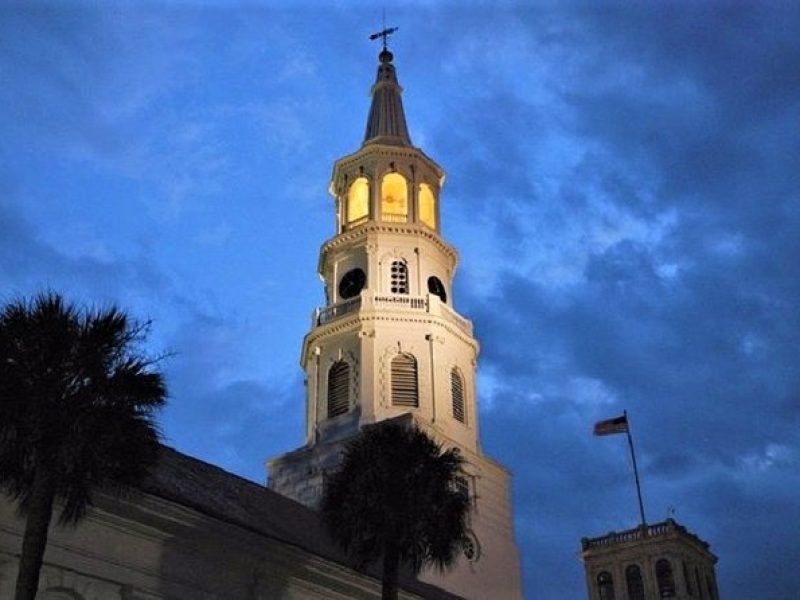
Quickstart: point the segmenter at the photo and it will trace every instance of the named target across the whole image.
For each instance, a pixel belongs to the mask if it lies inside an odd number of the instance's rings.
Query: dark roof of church
[[[377,73],[376,81],[371,90],[372,101],[363,144],[376,143],[404,146],[412,146],[406,123],[401,97],[402,90],[397,79],[395,67],[392,63],[393,54],[385,49],[379,55],[380,63]]]
[[[295,546],[321,557],[344,565],[379,579],[378,571],[374,568],[360,569],[329,539],[317,512],[274,491],[168,447],[164,446],[158,464],[141,487],[145,492],[191,508],[210,517],[241,527],[257,534]],[[413,579],[402,581],[402,588],[430,599],[453,600],[461,598],[436,587]]]

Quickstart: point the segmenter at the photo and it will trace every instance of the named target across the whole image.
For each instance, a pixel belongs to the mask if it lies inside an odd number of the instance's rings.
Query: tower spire
[[[411,142],[408,132],[401,97],[402,89],[398,82],[394,65],[392,63],[393,55],[387,48],[387,37],[396,32],[398,27],[384,29],[370,36],[370,40],[382,39],[383,47],[379,55],[379,63],[376,80],[371,90],[372,101],[363,144],[376,143],[403,146],[411,146]]]

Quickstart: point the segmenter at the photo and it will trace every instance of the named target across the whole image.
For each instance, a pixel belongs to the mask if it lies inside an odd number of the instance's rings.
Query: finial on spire
[[[383,48],[378,57],[380,62],[378,69],[376,81],[371,90],[372,102],[363,144],[372,143],[407,146],[411,146],[400,96],[402,91],[398,83],[395,68],[392,63],[393,55],[387,48],[387,38],[399,29],[395,27],[387,28],[384,20],[384,28],[380,31],[369,36],[371,41],[382,37]]]
[[[370,35],[369,40],[375,40],[382,37],[383,52],[388,52],[387,43],[387,38],[394,33],[400,28],[397,27],[389,28],[385,28],[381,31]]]

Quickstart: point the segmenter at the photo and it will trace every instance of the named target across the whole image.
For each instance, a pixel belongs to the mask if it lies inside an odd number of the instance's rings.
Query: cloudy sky
[[[404,3],[388,8],[388,24],[401,28],[393,43],[412,139],[449,173],[441,210],[444,235],[462,254],[453,301],[472,320],[483,348],[479,370],[483,448],[513,470],[516,523],[527,598],[561,600],[585,597],[578,540],[636,525],[637,509],[624,437],[592,438],[592,422],[629,410],[637,443],[648,519],[674,517],[711,543],[725,600],[789,600],[800,590],[800,312],[800,4],[686,1],[649,3],[446,4]],[[259,482],[264,480],[263,460],[301,444],[304,398],[298,351],[313,308],[324,300],[315,268],[319,245],[334,233],[333,205],[326,191],[333,160],[360,146],[378,50],[366,37],[381,25],[381,11],[370,2],[305,4],[184,2],[114,3],[3,3],[0,15],[0,294],[4,300],[50,288],[86,304],[116,302],[141,319],[152,318],[151,351],[173,353],[164,364],[172,399],[161,420],[168,444]]]

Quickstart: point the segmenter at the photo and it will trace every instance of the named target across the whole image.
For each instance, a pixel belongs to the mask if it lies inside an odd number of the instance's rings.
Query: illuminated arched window
[[[408,195],[406,179],[398,173],[388,173],[383,177],[381,185],[381,208],[382,220],[392,222],[407,222],[408,216]]]
[[[458,369],[454,367],[451,371],[451,386],[452,408],[452,413],[454,418],[462,423],[466,423],[464,388],[464,381]]]
[[[599,600],[615,600],[615,593],[612,575],[606,571],[600,572],[597,577],[597,587]]]
[[[417,365],[416,359],[410,354],[401,353],[394,357],[391,363],[391,392],[392,404],[396,406],[418,407],[418,388]]]
[[[367,219],[369,214],[369,183],[366,177],[358,177],[349,187],[347,199],[346,217],[346,221],[348,225],[356,224]]]
[[[431,188],[428,184],[422,183],[419,187],[418,199],[419,211],[419,217],[420,221],[429,227],[435,229],[436,227],[436,212],[435,197]]]
[[[626,582],[629,600],[645,600],[643,579],[642,578],[641,571],[638,565],[632,564],[627,567],[625,571]]]
[[[655,566],[657,585],[660,598],[670,598],[675,597],[675,586],[672,567],[668,560],[662,558],[657,561]]]
[[[330,418],[348,412],[349,406],[349,366],[347,362],[343,361],[338,361],[333,364],[328,373],[327,408],[328,417]]]

